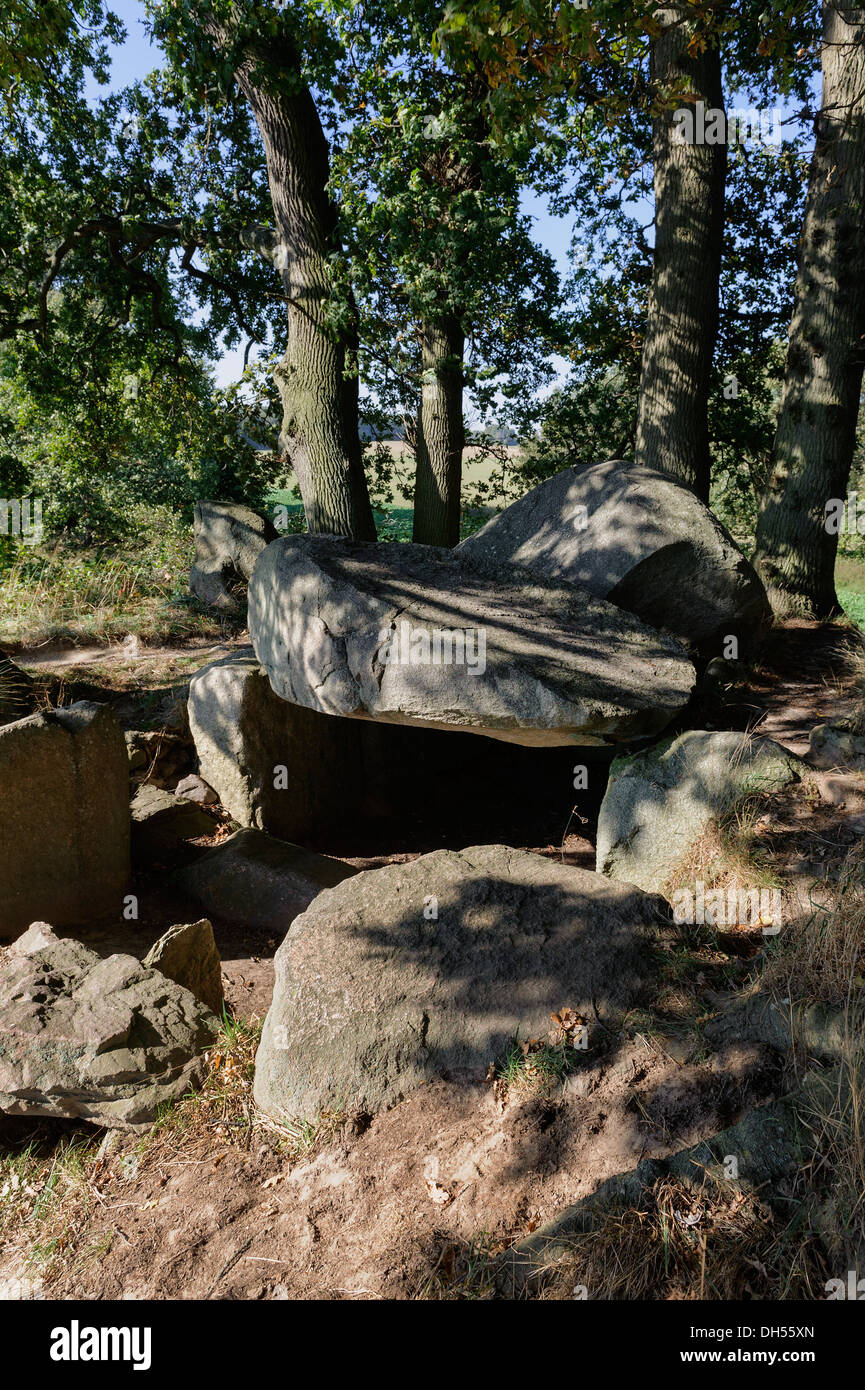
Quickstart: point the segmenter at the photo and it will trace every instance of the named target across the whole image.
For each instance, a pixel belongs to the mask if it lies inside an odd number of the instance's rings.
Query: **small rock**
[[[217,794],[211,786],[196,774],[190,774],[179,782],[175,789],[175,796],[191,801],[207,805],[215,804],[218,800]]]
[[[33,922],[28,928],[9,948],[9,954],[24,956],[32,955],[54,942],[57,938],[50,925],[44,922]]]
[[[822,800],[827,804],[842,807],[859,804],[865,801],[865,784],[855,776],[840,774],[828,774],[816,772],[813,779],[816,784]]]
[[[129,768],[130,772],[140,770],[148,766],[148,757],[144,748],[138,741],[137,731],[125,731],[124,738],[126,743]]]
[[[828,722],[817,726],[811,731],[809,752],[806,759],[812,766],[822,769],[843,768],[853,770],[865,770],[865,735],[854,733],[841,722],[834,723]]]
[[[189,840],[214,834],[215,822],[194,803],[150,784],[145,784],[139,788],[131,804],[133,854],[137,858],[148,857],[171,850]]]
[[[181,773],[185,772],[192,759],[191,739],[163,730],[132,730],[125,733],[130,771],[145,773],[147,782],[173,787]]]

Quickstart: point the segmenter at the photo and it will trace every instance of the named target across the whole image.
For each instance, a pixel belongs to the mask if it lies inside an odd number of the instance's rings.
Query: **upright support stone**
[[[205,501],[195,503],[194,519],[195,560],[190,573],[190,589],[202,602],[230,613],[240,606],[232,590],[234,586],[248,580],[259,554],[278,533],[271,523],[252,509],[243,505]]]
[[[0,937],[14,937],[39,918],[58,926],[77,925],[120,910],[130,871],[130,825],[128,756],[122,732],[109,707],[83,701],[65,708],[39,713],[0,728]]]

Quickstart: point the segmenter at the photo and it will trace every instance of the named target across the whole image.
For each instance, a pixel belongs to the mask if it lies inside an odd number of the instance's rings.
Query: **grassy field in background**
[[[395,507],[387,510],[375,509],[374,516],[379,540],[411,541],[413,511],[412,507]],[[304,513],[303,505],[297,501],[292,492],[285,490],[276,490],[267,495],[266,504],[269,511],[278,506],[287,508],[289,515],[289,531],[300,533],[305,530]]]
[[[849,619],[865,631],[865,559],[860,559],[849,556],[839,555],[836,565],[835,576],[837,596]]]
[[[836,589],[838,598],[850,620],[856,624],[865,631],[865,580],[862,587],[858,589],[842,586]]]
[[[374,517],[379,541],[391,541],[410,542],[412,538],[413,508],[408,506],[374,510]],[[289,533],[300,533],[305,530],[303,506],[298,503],[291,493],[283,490],[269,493],[265,501],[269,510],[277,506],[287,507],[289,514]],[[468,514],[464,514],[461,523],[461,536],[464,537],[475,532],[492,513],[491,509],[478,509]]]

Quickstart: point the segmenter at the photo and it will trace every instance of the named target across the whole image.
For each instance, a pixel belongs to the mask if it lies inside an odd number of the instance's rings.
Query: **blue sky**
[[[157,47],[150,42],[144,23],[144,6],[141,0],[112,0],[111,7],[119,16],[127,29],[127,39],[113,51],[111,87],[122,87],[141,78],[153,68],[160,65],[161,55]],[[533,217],[537,241],[551,253],[561,273],[568,270],[567,255],[573,231],[572,220],[550,216],[546,200],[536,195],[525,194],[522,200],[523,209]],[[241,374],[243,366],[243,347],[222,354],[216,366],[217,381],[222,385],[237,379]],[[751,104],[732,94],[729,99],[730,106]],[[101,90],[91,79],[89,93],[95,97]],[[566,364],[562,361],[555,364],[560,374],[565,374]],[[651,219],[651,209],[646,204],[644,221]]]
[[[144,6],[141,0],[111,0],[110,8],[122,20],[127,31],[125,43],[113,49],[110,88],[120,88],[140,79],[161,63],[161,52],[149,39],[144,23]],[[545,199],[527,194],[522,201],[523,208],[534,218],[537,241],[549,250],[562,273],[567,269],[567,255],[571,234],[571,221],[550,216]],[[243,346],[222,355],[218,363],[216,373],[218,384],[225,385],[241,376],[243,365]],[[91,78],[87,94],[93,97],[109,89],[99,87]]]

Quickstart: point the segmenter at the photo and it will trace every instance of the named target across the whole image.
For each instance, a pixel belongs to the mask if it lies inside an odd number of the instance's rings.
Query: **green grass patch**
[[[413,525],[414,509],[410,507],[393,507],[386,509],[374,509],[373,513],[379,541],[411,542]],[[287,515],[281,513],[280,520],[285,522],[285,534],[301,534],[306,530],[303,506],[290,490],[277,490],[268,494],[265,500],[268,512],[271,516],[274,508],[278,506],[286,509]],[[485,508],[472,508],[464,511],[461,517],[460,534],[462,539],[476,532],[489,518],[491,511]]]
[[[556,1043],[548,1043],[537,1040],[521,1041],[516,1037],[507,1046],[504,1059],[496,1071],[496,1079],[504,1084],[509,1092],[520,1091],[534,1093],[547,1094],[559,1086],[575,1068],[579,1059],[579,1052],[566,1039]]]
[[[836,590],[838,598],[849,619],[863,630],[865,630],[865,591],[844,586],[840,586]]]

